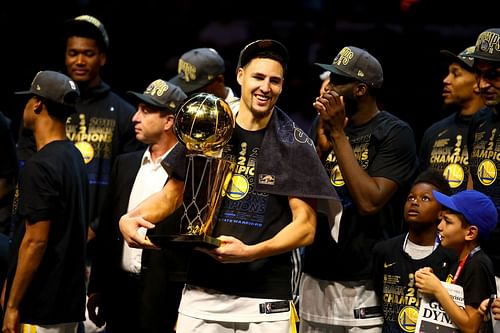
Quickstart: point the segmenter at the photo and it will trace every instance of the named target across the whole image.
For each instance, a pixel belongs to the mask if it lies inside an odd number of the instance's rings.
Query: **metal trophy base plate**
[[[215,248],[220,246],[220,240],[216,238],[210,236],[204,235],[192,235],[184,234],[174,235],[169,234],[165,235],[148,235],[148,237],[154,245],[164,248],[167,247],[171,248],[176,246],[191,247],[193,248],[199,246],[209,248]]]

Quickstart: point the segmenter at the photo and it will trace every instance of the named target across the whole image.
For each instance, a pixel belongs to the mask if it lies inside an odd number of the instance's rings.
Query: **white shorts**
[[[249,323],[239,322],[222,322],[199,319],[180,314],[179,315],[176,329],[176,333],[236,333],[240,332],[251,333],[292,333],[292,329],[289,320],[254,322]]]
[[[378,326],[381,331],[383,320],[383,316],[380,301],[373,289],[371,281],[344,281],[340,282],[323,280],[317,279],[303,272],[301,281],[300,290],[299,315],[302,327],[302,322],[307,321],[313,323],[324,324],[333,326],[356,327],[363,327],[368,328]]]

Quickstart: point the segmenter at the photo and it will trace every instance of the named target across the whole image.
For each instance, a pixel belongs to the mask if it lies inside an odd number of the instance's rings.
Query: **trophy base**
[[[147,235],[153,244],[162,248],[170,248],[174,246],[179,246],[193,248],[198,246],[208,248],[214,248],[219,247],[221,243],[219,239],[210,236],[204,235],[192,235],[184,234],[174,235],[169,234],[165,235]]]

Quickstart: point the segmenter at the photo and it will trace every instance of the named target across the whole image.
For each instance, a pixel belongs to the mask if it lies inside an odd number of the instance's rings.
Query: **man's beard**
[[[357,100],[351,95],[344,95],[343,98],[345,111],[346,117],[350,118],[351,117],[353,116],[359,111],[358,104]]]

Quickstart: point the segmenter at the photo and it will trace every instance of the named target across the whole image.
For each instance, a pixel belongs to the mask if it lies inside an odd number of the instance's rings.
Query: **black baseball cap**
[[[355,79],[365,83],[376,88],[381,88],[383,81],[383,70],[378,60],[365,50],[354,46],[346,46],[340,51],[334,59],[332,64],[328,64],[314,63],[317,65],[326,70],[339,75]]]
[[[205,86],[215,79],[219,75],[224,74],[225,70],[225,64],[223,59],[214,48],[196,48],[184,53],[178,61],[178,74],[168,81],[178,86],[187,94],[195,91]]]
[[[66,37],[77,36],[86,37],[90,38],[95,39],[103,50],[107,50],[109,47],[109,39],[108,34],[102,22],[93,16],[89,15],[81,15],[66,21],[64,25],[64,32]]]
[[[475,48],[474,46],[469,46],[458,54],[458,55],[448,50],[440,50],[440,54],[442,55],[451,62],[456,62],[458,63],[467,70],[472,72],[473,70],[474,58],[470,56],[474,52]]]
[[[482,32],[477,38],[474,51],[471,55],[471,57],[489,61],[494,62],[500,62],[500,28],[491,28]]]
[[[253,59],[258,57],[269,58],[279,61],[283,66],[283,67],[286,72],[287,65],[289,60],[289,56],[287,48],[280,42],[276,40],[270,39],[262,39],[251,42],[247,45],[241,50],[237,67],[243,67],[249,62]]]
[[[148,85],[144,93],[129,91],[127,93],[132,96],[135,100],[160,109],[170,111],[175,114],[177,108],[187,97],[180,87],[174,84],[161,79],[157,79]]]
[[[80,93],[78,87],[74,81],[64,74],[54,71],[46,70],[44,71],[39,71],[35,76],[32,82],[29,90],[16,92],[17,95],[35,95],[59,104],[73,107]]]

